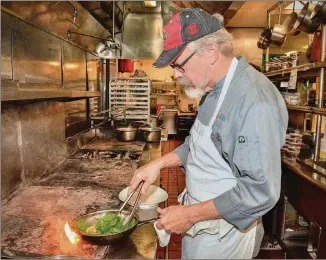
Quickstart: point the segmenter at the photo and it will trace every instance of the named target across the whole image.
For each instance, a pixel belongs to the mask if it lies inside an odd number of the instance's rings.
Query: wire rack
[[[125,115],[117,116],[116,119],[122,119],[137,120],[150,120],[150,97],[151,81],[146,78],[110,78],[109,97],[109,106],[111,111],[122,108],[126,109]]]

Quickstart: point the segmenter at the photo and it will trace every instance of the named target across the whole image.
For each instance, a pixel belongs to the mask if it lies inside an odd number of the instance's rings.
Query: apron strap
[[[209,127],[212,127],[219,112],[226,95],[227,92],[229,88],[230,84],[232,80],[238,64],[238,60],[234,57],[231,64],[225,79],[222,89],[215,111],[209,124]]]

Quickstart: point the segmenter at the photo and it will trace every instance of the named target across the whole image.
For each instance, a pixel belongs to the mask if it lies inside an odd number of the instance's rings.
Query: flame
[[[80,241],[80,237],[74,232],[71,229],[67,221],[64,226],[65,233],[71,243],[72,244],[76,244]]]

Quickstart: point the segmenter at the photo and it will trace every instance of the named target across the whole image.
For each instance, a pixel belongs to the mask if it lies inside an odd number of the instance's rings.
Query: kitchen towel
[[[159,243],[161,247],[165,247],[169,244],[170,238],[170,233],[165,231],[164,229],[159,230],[156,226],[157,222],[157,220],[154,224],[154,228],[157,234],[159,241]]]

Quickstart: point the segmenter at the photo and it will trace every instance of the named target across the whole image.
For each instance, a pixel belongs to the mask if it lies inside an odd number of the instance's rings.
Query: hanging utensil
[[[294,29],[298,29],[302,31],[310,34],[315,32],[318,28],[320,25],[320,19],[316,19],[312,20],[311,17],[315,9],[315,5],[311,3],[307,2],[304,6],[300,13],[299,12],[297,20],[294,25]]]
[[[284,29],[286,34],[289,35],[295,36],[301,33],[301,31],[297,29],[294,29],[294,24],[296,23],[298,15],[297,14],[295,11],[295,0],[293,3],[293,9],[291,14],[284,19],[282,26],[283,24]]]
[[[314,20],[319,19],[321,23],[326,24],[326,2],[324,1],[318,1],[316,5],[315,6],[314,11],[312,13],[310,18],[314,21]]]
[[[287,37],[285,30],[282,24],[281,25],[281,20],[282,8],[280,4],[280,8],[279,15],[278,24],[275,24],[272,31],[271,42],[273,44],[280,47],[284,47],[283,46]]]
[[[268,28],[264,29],[264,30],[261,34],[257,42],[257,47],[261,49],[267,49],[271,42],[272,30],[270,28],[270,15],[268,15]]]

